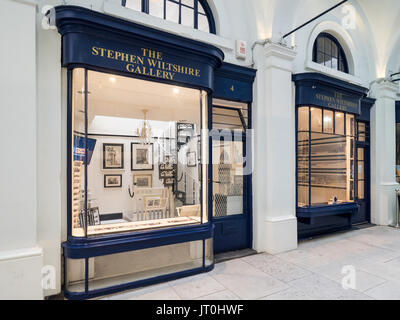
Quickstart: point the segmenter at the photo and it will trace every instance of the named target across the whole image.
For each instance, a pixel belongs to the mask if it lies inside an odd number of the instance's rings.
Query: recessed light
[[[180,91],[179,88],[173,88],[173,93],[175,94],[179,94]]]
[[[116,82],[116,78],[115,77],[111,77],[110,76],[109,81],[113,83]]]

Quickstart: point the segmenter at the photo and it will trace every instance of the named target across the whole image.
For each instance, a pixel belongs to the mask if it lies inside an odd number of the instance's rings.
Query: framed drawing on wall
[[[111,169],[124,169],[124,144],[119,144],[103,143],[103,168],[104,170]]]
[[[151,172],[154,168],[153,157],[153,143],[149,144],[131,143],[131,170],[134,171],[144,171],[151,170]]]
[[[141,188],[152,188],[152,174],[138,174],[133,176],[133,183],[136,187]]]
[[[118,175],[104,175],[104,188],[118,188],[122,187],[122,174]]]

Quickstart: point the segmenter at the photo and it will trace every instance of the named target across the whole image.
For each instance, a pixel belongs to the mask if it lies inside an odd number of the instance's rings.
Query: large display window
[[[207,222],[207,170],[206,160],[208,151],[206,134],[207,122],[207,95],[205,91],[169,85],[78,68],[73,70],[72,74],[71,187],[71,234],[75,237],[91,236],[202,224]]]
[[[353,114],[311,106],[302,106],[297,108],[297,187],[298,207],[304,207],[330,205],[334,205],[344,203],[350,203],[355,201],[355,176],[354,172],[355,154],[355,118]]]

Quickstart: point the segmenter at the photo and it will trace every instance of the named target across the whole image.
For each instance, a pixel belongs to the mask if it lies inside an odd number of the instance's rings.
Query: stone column
[[[31,0],[16,1],[12,0],[1,0],[0,5],[0,37],[3,46],[0,55],[1,74],[0,75],[1,109],[0,121],[1,157],[0,216],[0,299],[43,299],[43,292],[41,282],[42,277],[41,273],[43,263],[42,250],[37,244],[37,151],[36,52],[36,2]]]
[[[395,190],[398,186],[396,179],[396,128],[395,105],[397,86],[391,82],[383,79],[380,79],[371,84],[371,95],[377,100],[371,111],[371,222],[380,225],[389,225],[395,222],[396,203],[395,194]]]
[[[253,116],[254,122],[254,168],[253,183],[254,247],[257,251],[275,254],[297,248],[296,188],[295,116],[294,91],[292,81],[292,62],[296,54],[294,50],[277,43],[268,42],[263,45],[257,44],[254,50],[254,58],[257,70],[257,77],[255,85],[255,99]]]

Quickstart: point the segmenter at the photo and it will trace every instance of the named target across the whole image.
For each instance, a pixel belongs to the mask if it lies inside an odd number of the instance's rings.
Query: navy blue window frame
[[[333,112],[333,133],[331,134],[347,137],[347,115],[354,115],[355,117],[353,129],[354,135],[354,143],[356,143],[358,139],[358,130],[356,118],[354,114],[339,110],[332,109],[319,106],[309,105],[297,105],[296,110],[296,177],[296,204],[297,208],[301,208],[298,205],[299,170],[298,165],[299,159],[298,148],[299,142],[298,138],[298,134],[302,132],[304,133],[308,133],[310,142],[311,138],[311,134],[314,132],[311,129],[311,108],[321,109],[321,114],[322,118],[321,124],[322,126],[321,133],[324,133],[324,110]],[[311,179],[312,174],[311,165],[311,143],[308,143],[308,204],[305,208],[319,207],[319,205],[312,205],[311,190],[312,192]],[[303,107],[307,107],[309,112],[308,119],[308,131],[303,131],[299,130],[298,121],[298,110]],[[336,134],[336,113],[344,113],[344,134]],[[354,172],[353,183],[353,201],[346,204],[350,204],[355,203],[358,196],[356,186],[358,182],[358,177],[356,176],[356,172]],[[353,149],[354,155],[354,164],[358,160],[357,153]]]
[[[181,24],[182,11],[182,7],[186,7],[194,10],[194,29],[198,29],[198,16],[201,15],[206,16],[208,21],[209,27],[209,32],[216,35],[216,30],[215,21],[213,17],[212,11],[206,0],[193,0],[194,4],[194,8],[185,4],[180,0],[164,0],[164,15],[163,19],[166,20],[166,5],[167,1],[173,2],[179,6],[179,24]],[[150,0],[141,0],[141,12],[149,14],[150,10]],[[126,6],[126,0],[121,0],[122,6]],[[199,5],[203,8],[204,14],[199,11]]]
[[[318,55],[319,53],[324,55],[324,57],[337,58],[337,70],[348,74],[349,72],[348,64],[346,56],[344,51],[341,45],[337,39],[328,33],[320,33],[314,42],[313,51],[313,62],[321,64],[318,60]],[[331,48],[329,52],[325,46],[325,41],[327,38],[331,43]],[[318,49],[318,45],[319,41],[324,41],[324,50],[322,51]],[[333,52],[332,45],[335,45],[337,49],[335,55]],[[334,69],[332,66],[328,67]],[[323,65],[327,66],[324,63]]]

